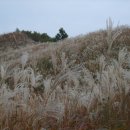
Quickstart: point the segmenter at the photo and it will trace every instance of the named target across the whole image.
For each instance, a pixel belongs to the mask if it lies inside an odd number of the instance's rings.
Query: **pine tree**
[[[68,37],[68,35],[63,28],[60,28],[59,30],[59,34],[58,32],[56,36],[55,37],[56,42],[57,41],[62,40]]]

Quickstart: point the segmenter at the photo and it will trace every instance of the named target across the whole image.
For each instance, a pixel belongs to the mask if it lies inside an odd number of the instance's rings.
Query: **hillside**
[[[55,43],[47,43],[31,44],[26,41],[26,36],[17,34],[13,37],[8,34],[0,37],[0,44],[5,43],[10,47],[10,44],[17,44],[18,48],[12,48],[7,51],[1,49],[0,60],[1,69],[0,78],[0,125],[1,130],[9,129],[12,130],[19,130],[17,129],[26,130],[101,130],[101,128],[105,130],[129,130],[130,126],[130,85],[130,28],[124,26],[113,28],[110,20],[106,28],[108,29],[94,32],[88,34],[66,39]],[[20,45],[21,40],[24,45],[24,47]]]
[[[21,33],[13,33],[5,34],[0,36],[0,47],[1,53],[0,55],[1,59],[6,59],[7,62],[9,58],[10,59],[21,58],[18,56],[21,56],[23,52],[27,51],[30,55],[32,58],[33,56],[31,55],[37,55],[40,53],[42,53],[46,55],[46,51],[48,51],[49,54],[50,48],[54,48],[60,51],[59,53],[64,52],[70,52],[68,54],[70,59],[72,58],[70,57],[74,54],[77,60],[82,60],[81,62],[84,60],[94,56],[94,55],[97,56],[97,54],[102,54],[106,55],[106,51],[108,47],[107,38],[108,38],[107,34],[107,30],[100,30],[98,31],[89,33],[89,34],[84,35],[80,35],[76,37],[72,38],[69,38],[65,40],[62,40],[56,43],[49,42],[47,43],[37,43],[27,37],[25,34]],[[112,35],[116,32],[121,32],[119,36],[115,39],[111,49],[112,49],[111,56],[112,54],[116,56],[116,52],[117,54],[120,48],[126,47],[129,51],[130,47],[130,28],[126,26],[122,26],[112,30]],[[82,53],[87,53],[84,58],[84,54]],[[6,52],[4,51],[7,50]]]
[[[25,33],[19,32],[11,32],[13,33],[9,33],[0,35],[0,50],[7,50],[7,48],[12,48],[17,49],[21,46],[26,46],[28,44],[32,44],[34,41],[29,38],[28,37]]]

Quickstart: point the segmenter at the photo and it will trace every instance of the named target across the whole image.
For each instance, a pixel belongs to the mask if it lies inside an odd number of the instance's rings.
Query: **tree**
[[[58,32],[55,37],[51,37],[46,33],[42,33],[42,34],[38,32],[34,31],[35,32],[29,31],[24,31],[26,30],[21,31],[21,32],[26,34],[28,37],[36,42],[55,42],[61,40],[62,40],[68,37],[68,35],[63,28],[60,28],[59,30],[59,34]],[[19,30],[20,29],[16,29],[17,33]]]
[[[15,32],[19,33],[20,31],[20,29],[18,28],[16,28]]]
[[[50,42],[54,40],[46,33],[42,33],[41,36],[41,42],[46,42],[50,41]]]
[[[55,37],[55,41],[57,41],[62,40],[68,37],[68,35],[63,28],[60,28],[59,30],[59,34],[58,32],[57,35]]]
[[[38,32],[34,31],[35,32],[27,31],[23,31],[25,30],[21,31],[26,34],[28,37],[37,42],[47,42],[51,41],[49,42],[53,41],[53,37],[52,39],[47,33],[42,33],[42,34]]]

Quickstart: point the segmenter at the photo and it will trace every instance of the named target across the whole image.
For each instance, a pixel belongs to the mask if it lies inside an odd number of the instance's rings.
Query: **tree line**
[[[62,40],[68,37],[68,35],[63,28],[60,28],[59,31],[55,36],[56,37],[51,37],[46,33],[41,33],[34,31],[35,32],[22,30],[21,32],[17,27],[16,32],[20,32],[25,33],[28,37],[36,42],[56,42],[60,40]]]

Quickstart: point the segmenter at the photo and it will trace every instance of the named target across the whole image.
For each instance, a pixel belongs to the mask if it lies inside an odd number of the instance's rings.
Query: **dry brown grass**
[[[114,40],[109,48],[109,43],[112,40],[110,36],[108,41],[108,32],[105,30],[91,33],[85,36],[81,36],[64,40],[57,43],[53,43],[33,45],[29,45],[23,48],[11,50],[0,55],[1,58],[0,63],[1,67],[0,76],[0,130],[96,130],[100,128],[105,128],[108,130],[129,130],[130,128],[130,78],[130,55],[129,50],[130,40],[128,36],[130,28],[124,27],[120,27],[110,31],[112,37],[119,30],[123,32]]]

